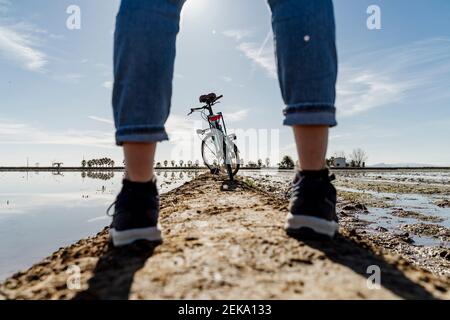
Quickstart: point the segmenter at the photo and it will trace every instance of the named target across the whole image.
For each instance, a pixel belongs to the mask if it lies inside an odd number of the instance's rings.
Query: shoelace
[[[112,217],[116,214],[115,213],[111,214],[110,213],[110,209],[111,211],[112,207],[116,205],[117,201],[116,199],[111,205],[107,208],[106,213],[107,216]]]

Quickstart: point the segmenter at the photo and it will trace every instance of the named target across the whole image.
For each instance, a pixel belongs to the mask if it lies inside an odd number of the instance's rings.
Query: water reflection
[[[199,173],[200,174],[204,172],[199,170],[185,171],[167,171],[165,170],[163,171],[160,170],[156,172],[156,176],[159,177],[163,177],[165,181],[169,178],[169,174],[170,175],[170,179],[174,180],[178,178],[179,179],[183,179],[187,178],[192,179],[198,177]]]
[[[110,219],[105,213],[106,208],[111,204],[120,188],[123,177],[123,171],[74,171],[70,172],[55,170],[51,172],[0,172],[0,281],[20,269],[27,268],[36,262],[47,256],[59,248],[75,242],[82,238],[93,235],[109,224]],[[156,172],[158,184],[161,193],[167,192],[198,176],[203,171],[173,171],[165,170]]]
[[[114,178],[114,171],[93,171],[89,170],[91,171],[82,171],[81,173],[81,177],[84,178],[88,177],[89,178],[94,179],[105,180],[109,180]]]

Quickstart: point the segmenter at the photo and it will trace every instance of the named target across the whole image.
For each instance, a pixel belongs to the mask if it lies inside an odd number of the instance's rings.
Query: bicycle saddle
[[[210,93],[206,95],[201,95],[199,99],[200,103],[212,104],[212,103],[216,101],[217,97],[215,93]]]

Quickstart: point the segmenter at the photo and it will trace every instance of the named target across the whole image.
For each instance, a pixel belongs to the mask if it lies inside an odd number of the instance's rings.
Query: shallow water
[[[18,270],[25,269],[62,247],[72,244],[82,238],[94,235],[110,223],[110,219],[106,214],[106,209],[113,201],[120,187],[123,174],[119,172],[84,173],[80,172],[64,172],[60,174],[49,172],[0,172],[0,281]],[[432,195],[379,193],[367,190],[340,188],[338,189],[354,192],[367,192],[383,198],[392,206],[445,219],[439,225],[450,227],[450,208],[440,208],[433,203],[439,198]],[[408,172],[336,171],[337,178],[344,177],[351,180],[376,179],[379,183],[401,179],[418,179],[413,181],[430,184],[437,183],[447,183],[450,173],[428,172]],[[294,171],[262,170],[241,170],[239,175],[245,178],[253,178],[256,182],[271,186],[275,192],[284,193],[292,180]],[[359,218],[372,222],[370,230],[380,226],[397,233],[401,224],[410,224],[422,222],[416,219],[398,217],[388,214],[394,208],[369,208],[369,214],[361,214]],[[159,186],[162,194],[179,186],[193,178],[203,171],[176,171],[157,171]],[[426,236],[413,236],[416,245],[434,246],[439,245],[449,246],[449,244]]]
[[[367,177],[367,180],[372,181],[373,179],[392,182],[392,181],[399,182],[405,182],[416,183],[418,182],[430,184],[450,184],[450,171],[416,171],[382,172],[384,173],[376,172],[370,172],[370,171],[365,174],[359,174],[360,177]]]
[[[441,208],[434,203],[438,200],[443,198],[431,195],[415,194],[403,194],[379,192],[368,190],[359,190],[352,188],[339,187],[338,190],[357,193],[362,193],[369,194],[380,199],[384,199],[384,202],[388,204],[390,208],[377,208],[369,207],[368,209],[370,214],[360,215],[360,219],[369,221],[373,223],[373,228],[381,226],[391,231],[398,232],[400,226],[404,224],[413,224],[423,222],[418,219],[409,217],[399,217],[388,214],[395,209],[401,209],[418,213],[428,217],[434,217],[443,221],[437,222],[431,222],[423,221],[426,223],[440,225],[450,229],[450,208]],[[449,243],[440,241],[427,236],[414,236],[415,243],[419,245],[441,245],[449,247]]]
[[[414,224],[419,223],[434,224],[450,228],[450,208],[441,208],[435,204],[436,201],[445,198],[445,196],[439,195],[386,193],[345,187],[337,187],[338,191],[344,191],[356,193],[366,193],[382,200],[389,205],[389,208],[380,208],[368,207],[369,214],[358,214],[359,219],[371,222],[369,230],[375,231],[378,227],[382,227],[392,232],[397,233],[402,232],[400,226],[406,224]],[[425,184],[430,186],[446,184],[450,183],[450,171],[437,171],[433,170],[429,171],[402,170],[398,171],[336,171],[334,172],[338,179],[343,178],[353,181],[371,181],[379,183],[387,182]],[[278,186],[280,185],[287,186],[293,178],[293,171],[261,170],[248,170],[241,173],[244,177],[252,178],[264,185]],[[394,210],[398,208],[441,219],[441,222],[435,222],[423,221],[410,217],[400,217],[389,214]],[[439,246],[450,247],[450,243],[435,238],[422,235],[421,236],[411,235],[415,245],[432,246]]]
[[[4,279],[19,270],[27,268],[49,255],[61,247],[71,244],[82,238],[94,235],[110,223],[110,218],[106,214],[106,209],[113,201],[120,188],[123,172],[100,172],[94,173],[70,172],[55,173],[49,172],[0,172],[0,280]],[[161,193],[166,192],[179,186],[195,177],[201,171],[157,171],[158,183]]]

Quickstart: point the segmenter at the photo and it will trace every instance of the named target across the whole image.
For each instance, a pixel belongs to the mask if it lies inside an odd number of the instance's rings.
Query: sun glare
[[[196,16],[201,15],[205,13],[209,4],[210,0],[187,0],[185,4],[183,9],[185,14],[189,16]]]

